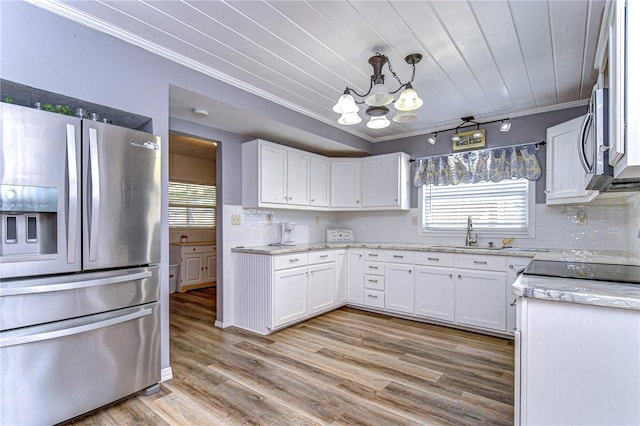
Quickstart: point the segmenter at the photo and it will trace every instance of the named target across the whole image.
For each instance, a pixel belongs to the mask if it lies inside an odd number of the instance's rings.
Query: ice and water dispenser
[[[57,228],[58,192],[57,188],[15,185],[0,185],[0,214],[2,219],[0,256],[26,256],[54,254],[57,248]]]

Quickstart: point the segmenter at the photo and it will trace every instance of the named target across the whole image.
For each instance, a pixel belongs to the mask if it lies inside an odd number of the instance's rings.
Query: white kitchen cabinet
[[[242,202],[244,207],[262,207],[293,208],[308,207],[310,190],[309,186],[310,158],[309,153],[261,140],[255,140],[242,144]]]
[[[518,301],[518,328],[516,332],[515,425],[636,425],[640,424],[640,317],[640,311],[520,297]]]
[[[579,160],[577,147],[580,128],[583,118],[579,117],[547,129],[546,170],[546,205],[556,204],[581,203],[592,201],[598,195],[600,191],[585,191],[585,182],[586,174]]]
[[[386,263],[384,268],[385,274],[385,307],[387,310],[411,314],[414,314],[414,266],[410,264],[390,263]]]
[[[309,204],[310,206],[321,207],[328,207],[330,202],[329,198],[330,176],[330,161],[324,158],[317,156],[311,156],[310,160],[309,183],[309,198],[310,196]]]
[[[361,207],[361,159],[339,159],[331,161],[331,207],[336,208],[340,208],[357,209]]]
[[[640,60],[637,49],[640,44],[640,29],[627,23],[640,21],[640,7],[635,1],[613,0],[607,2],[603,15],[595,61],[595,67],[599,70],[598,86],[608,88],[609,100],[608,104],[609,124],[609,163],[614,166],[614,177],[619,178],[640,177],[640,106],[637,96],[631,95],[640,92],[640,83],[637,78],[632,78],[628,76],[636,76],[640,70]]]
[[[460,269],[456,269],[456,323],[506,332],[506,279],[505,272]]]
[[[296,150],[288,149],[287,151],[286,184],[287,204],[294,205],[305,206],[310,205],[309,186],[310,159],[308,154]]]
[[[401,209],[408,210],[410,206],[409,194],[410,188],[409,163],[410,157],[402,152],[372,157],[362,159],[362,200],[361,204],[363,208],[380,208]]]
[[[310,265],[308,269],[309,275],[308,288],[309,286],[309,313],[314,314],[336,306],[336,266],[334,262],[314,265]]]
[[[341,306],[347,303],[348,287],[348,269],[347,250],[337,250],[336,253],[336,258],[335,262],[336,266],[336,275],[335,279],[337,288],[336,289],[336,305]]]
[[[273,289],[273,301],[272,328],[301,319],[306,317],[309,311],[308,302],[308,270],[307,266],[293,268],[276,271],[274,274]]]
[[[347,249],[348,267],[348,302],[352,304],[363,305],[364,303],[364,263],[363,250],[357,249]]]
[[[454,279],[455,269],[451,267],[416,266],[415,271],[415,313],[417,316],[452,322],[455,320],[455,283]]]
[[[178,280],[177,286],[178,292],[184,292],[188,290],[210,286],[214,284],[216,280],[216,246],[212,244],[205,244],[197,243],[195,244],[172,244],[170,247],[170,263],[180,263],[180,276]]]

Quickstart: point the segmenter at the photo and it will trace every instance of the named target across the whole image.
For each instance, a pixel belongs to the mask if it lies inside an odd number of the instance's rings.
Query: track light
[[[427,142],[434,146],[435,142],[436,144],[437,132],[431,134],[433,135],[431,136],[427,139]]]
[[[478,123],[476,131],[472,134],[472,138],[477,139],[482,138],[483,136],[482,132],[480,130],[480,126]]]
[[[502,132],[508,132],[510,129],[511,125],[510,121],[507,121],[510,119],[505,119],[507,120],[502,120],[500,128],[501,133]]]
[[[409,82],[403,83],[394,71],[388,58],[377,51],[368,61],[373,68],[373,73],[371,77],[369,90],[363,95],[348,87],[344,90],[343,94],[333,108],[334,113],[342,114],[337,123],[346,125],[355,124],[360,121],[355,118],[359,110],[357,104],[364,103],[370,107],[365,111],[371,118],[367,124],[369,128],[379,129],[387,127],[390,123],[386,116],[389,110],[386,106],[392,103],[394,94],[402,90],[398,99],[393,105],[398,112],[393,118],[393,122],[403,122],[410,121],[416,118],[416,114],[411,112],[421,107],[423,103],[412,86],[415,75],[415,65],[421,61],[423,55],[416,53],[405,56],[405,61],[412,66],[412,74]],[[381,70],[386,63],[394,79],[401,85],[391,93],[385,85],[385,80]],[[357,101],[352,95],[359,97],[364,100]],[[387,112],[381,113],[380,108],[384,108]]]

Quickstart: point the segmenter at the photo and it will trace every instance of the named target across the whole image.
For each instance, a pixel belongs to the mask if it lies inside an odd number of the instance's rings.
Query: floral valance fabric
[[[440,156],[429,157],[416,160],[416,170],[414,180],[414,186],[419,187],[426,184],[430,184],[438,186],[449,185],[456,185],[460,183],[475,183],[483,181],[490,181],[497,182],[505,179],[520,178],[531,180],[537,180],[541,175],[541,169],[536,155],[538,144],[534,143],[523,145],[467,152]]]

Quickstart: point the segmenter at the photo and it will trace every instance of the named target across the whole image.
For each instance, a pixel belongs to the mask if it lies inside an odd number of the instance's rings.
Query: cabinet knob
[[[448,276],[449,278],[453,278],[453,274],[449,274]]]
[[[546,194],[548,194],[552,191],[548,190],[545,190],[544,193]]]
[[[410,268],[408,271],[409,274],[412,274],[412,270]]]
[[[509,267],[509,269],[513,269],[514,267],[514,265],[510,264]]]
[[[457,276],[458,279],[462,279],[462,277],[459,273]]]
[[[315,202],[315,199],[311,199],[311,202]]]
[[[393,201],[398,202],[398,198],[394,198],[396,199]]]
[[[356,204],[357,202],[359,205],[360,201],[361,200],[356,200]]]

